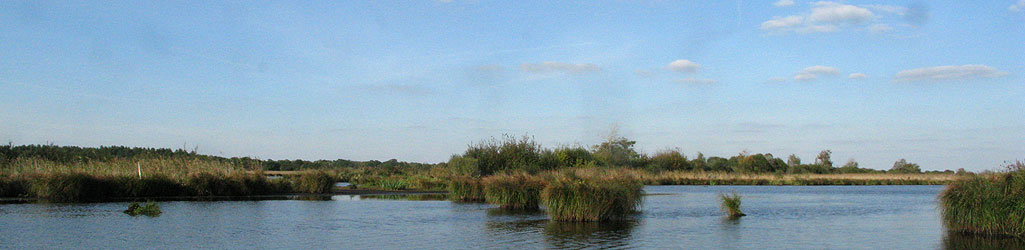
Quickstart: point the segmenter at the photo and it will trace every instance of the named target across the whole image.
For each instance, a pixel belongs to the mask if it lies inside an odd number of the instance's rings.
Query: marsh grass
[[[294,190],[297,192],[313,194],[321,194],[332,193],[335,187],[335,183],[337,182],[337,178],[325,171],[319,170],[313,171],[306,171],[298,176],[294,182]]]
[[[162,212],[159,205],[153,202],[150,202],[144,205],[141,205],[137,202],[132,202],[127,209],[123,212],[128,215],[133,216],[144,215],[150,217],[154,217],[159,216]]]
[[[741,197],[738,193],[734,192],[730,194],[722,193],[718,195],[721,201],[721,209],[726,212],[729,218],[738,218],[746,215],[740,210],[741,202]]]
[[[1019,237],[1025,237],[1025,164],[1018,162],[1006,173],[982,174],[965,178],[950,185],[939,195],[944,222],[948,229],[957,232],[986,235],[1001,235]]]
[[[491,204],[498,205],[502,208],[506,209],[523,210],[536,210],[539,208],[540,192],[545,186],[545,182],[538,177],[520,174],[514,175],[495,175],[487,177],[482,180],[484,197],[486,201]]]
[[[620,219],[636,211],[641,204],[643,192],[643,186],[640,182],[628,177],[608,178],[580,178],[572,176],[555,176],[541,192],[541,203],[545,206],[550,218],[557,221],[604,221]]]
[[[454,177],[449,182],[448,189],[450,198],[455,201],[474,202],[485,202],[484,187],[480,178],[464,177]]]

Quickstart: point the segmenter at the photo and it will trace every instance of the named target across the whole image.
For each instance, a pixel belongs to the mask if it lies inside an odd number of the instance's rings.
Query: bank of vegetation
[[[962,233],[995,236],[1008,236],[1025,238],[1025,163],[1019,161],[1008,165],[1006,171],[995,173],[980,174],[958,180],[950,184],[940,196],[943,219],[948,229]]]

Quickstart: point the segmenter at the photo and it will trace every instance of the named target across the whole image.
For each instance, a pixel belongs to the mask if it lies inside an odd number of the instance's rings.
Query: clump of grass
[[[448,187],[450,198],[457,201],[476,202],[481,202],[485,201],[484,191],[484,187],[481,180],[479,178],[463,177],[457,177],[450,180]]]
[[[332,193],[335,187],[336,179],[325,171],[308,171],[299,175],[295,182],[295,190],[298,192],[316,194]]]
[[[721,207],[727,214],[731,218],[738,218],[747,215],[740,211],[741,197],[738,193],[734,192],[732,194],[720,193],[719,197],[721,201]]]
[[[137,202],[132,202],[129,206],[127,210],[123,211],[126,214],[133,216],[143,215],[151,217],[159,216],[162,212],[159,206],[155,203],[151,202],[145,205],[141,205]]]
[[[604,221],[622,218],[631,213],[635,212],[642,202],[643,186],[640,182],[630,178],[601,178],[585,179],[560,177],[551,180],[541,193],[541,201],[552,220],[561,221]]]
[[[6,178],[0,177],[0,197],[18,197],[27,196],[29,193],[29,185],[27,181],[21,178]]]
[[[946,190],[939,195],[944,222],[950,230],[963,233],[987,235],[1003,235],[1021,237],[1025,237],[1025,164],[1017,161],[1008,172],[973,176],[961,179],[947,186]]]
[[[545,183],[538,178],[525,175],[496,175],[487,177],[482,180],[485,199],[488,203],[498,205],[502,208],[506,209],[527,210],[535,210],[539,208],[540,192],[545,187]]]

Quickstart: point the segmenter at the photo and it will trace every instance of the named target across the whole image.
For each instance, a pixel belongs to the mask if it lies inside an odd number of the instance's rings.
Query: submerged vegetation
[[[735,192],[731,194],[721,193],[718,195],[721,201],[721,208],[727,213],[728,217],[733,219],[741,217],[747,215],[740,211],[741,200],[741,196]]]
[[[940,196],[943,219],[947,227],[953,231],[974,234],[1025,237],[1025,163],[1019,161],[1009,165],[1007,172],[976,175],[962,179],[950,184]]]

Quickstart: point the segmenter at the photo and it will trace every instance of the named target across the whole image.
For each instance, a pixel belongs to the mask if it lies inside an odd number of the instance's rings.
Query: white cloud
[[[675,81],[681,83],[694,84],[714,84],[718,82],[717,80],[711,79],[688,78],[687,78],[683,79],[680,79]]]
[[[799,81],[811,81],[819,78],[819,76],[830,75],[836,75],[840,73],[839,69],[832,67],[818,65],[805,68],[794,76],[794,80]]]
[[[873,33],[881,33],[890,32],[894,30],[894,28],[886,24],[875,24],[871,26],[870,25],[869,30]]]
[[[863,7],[880,12],[885,12],[895,14],[900,16],[904,16],[907,12],[909,8],[901,6],[873,4],[872,4],[870,5],[864,5]]]
[[[876,33],[893,31],[896,25],[895,20],[902,20],[909,21],[913,11],[908,7],[876,4],[870,5],[854,5],[829,1],[819,1],[809,4],[810,8],[805,12],[794,15],[780,16],[775,16],[768,20],[761,23],[760,28],[765,31],[777,33],[816,33],[835,32],[843,30],[866,30]],[[904,18],[884,18],[888,15],[902,17]]]
[[[668,69],[673,71],[690,73],[695,72],[700,68],[700,65],[691,61],[685,59],[681,59],[672,62],[666,66]]]
[[[784,7],[791,6],[795,4],[793,0],[780,0],[772,4],[775,6],[780,7]]]
[[[814,80],[818,78],[817,76],[813,74],[804,73],[800,73],[794,76],[794,80],[799,81],[810,81]]]
[[[920,81],[933,81],[956,80],[967,80],[983,78],[992,78],[1005,76],[1009,73],[1000,71],[992,67],[984,65],[952,65],[948,66],[942,66],[918,68],[900,71],[893,77],[897,81],[905,82]]]
[[[849,23],[856,24],[865,22],[874,18],[874,14],[869,10],[861,7],[833,2],[821,1],[813,4],[812,12],[809,18],[813,21],[827,23]]]
[[[1015,4],[1013,4],[1008,7],[1008,10],[1017,12],[1022,10],[1025,9],[1025,0],[1020,0]]]
[[[598,72],[602,70],[599,66],[590,63],[578,64],[559,62],[555,62],[547,61],[549,62],[535,63],[527,63],[520,66],[521,70],[525,72],[536,73],[562,73],[577,74],[594,72]]]
[[[761,29],[766,30],[778,30],[785,29],[797,26],[803,23],[803,17],[799,16],[795,16],[779,17],[777,16],[770,20],[766,21],[761,24]]]
[[[818,66],[814,66],[808,67],[802,70],[801,73],[805,73],[819,75],[832,75],[839,74],[839,69],[832,67],[817,65]]]
[[[853,73],[848,76],[849,79],[863,79],[868,78],[868,75],[861,73]]]

